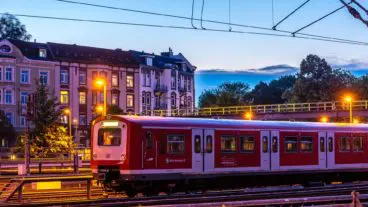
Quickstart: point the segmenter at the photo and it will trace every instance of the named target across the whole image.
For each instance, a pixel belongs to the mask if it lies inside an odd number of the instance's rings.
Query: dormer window
[[[146,59],[146,63],[148,66],[152,66],[152,58],[151,57],[147,57]]]
[[[46,58],[47,54],[47,53],[46,49],[39,49],[39,57],[44,58]]]
[[[9,45],[1,45],[0,48],[0,52],[9,53],[11,52],[11,49]]]

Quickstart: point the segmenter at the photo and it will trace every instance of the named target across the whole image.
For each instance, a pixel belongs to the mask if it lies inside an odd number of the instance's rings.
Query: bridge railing
[[[181,116],[179,117],[188,116],[206,116],[237,115],[241,115],[249,112],[253,114],[263,114],[282,113],[305,112],[319,112],[342,111],[349,110],[349,102],[335,101],[333,102],[324,102],[302,103],[271,104],[263,105],[249,105],[241,106],[219,107],[213,107],[190,109],[185,109],[163,110],[152,110],[147,113],[153,116]],[[358,100],[352,102],[352,110],[368,110],[368,100]]]

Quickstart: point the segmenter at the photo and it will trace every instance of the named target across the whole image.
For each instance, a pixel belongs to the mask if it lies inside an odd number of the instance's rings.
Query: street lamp
[[[252,118],[252,114],[250,112],[246,112],[248,113],[245,113],[244,118],[248,120],[251,120]]]
[[[349,103],[349,115],[350,123],[353,123],[352,107],[352,97],[350,96],[345,96],[344,101]]]
[[[96,108],[96,112],[101,113],[103,113],[104,109],[105,108],[101,105],[97,105]]]
[[[324,123],[327,123],[328,121],[328,117],[324,116],[322,117],[321,117],[320,121]]]
[[[97,78],[94,83],[95,83],[96,87],[100,88],[103,87],[104,98],[103,111],[102,115],[105,116],[106,116],[107,101],[107,97],[105,96],[107,96],[106,81],[104,78]]]
[[[72,134],[72,127],[71,129],[72,125],[72,121],[71,119],[72,113],[71,115],[71,110],[70,108],[66,108],[65,110],[64,108],[64,114],[67,115],[68,115],[69,132],[69,135],[71,138]]]

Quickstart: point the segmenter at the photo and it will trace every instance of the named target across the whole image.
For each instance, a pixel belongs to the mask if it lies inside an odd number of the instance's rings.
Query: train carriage
[[[363,179],[368,169],[368,151],[367,140],[368,124],[348,124],[326,123],[296,122],[231,120],[191,118],[150,117],[128,116],[111,116],[106,119],[100,118],[94,121],[91,134],[92,152],[91,168],[94,175],[116,190],[126,191],[131,197],[138,192],[153,193],[154,189],[169,192],[180,190],[184,191],[213,188],[222,188],[248,185],[271,184],[282,184],[311,181],[320,181],[329,182],[336,179],[346,180],[351,179]]]

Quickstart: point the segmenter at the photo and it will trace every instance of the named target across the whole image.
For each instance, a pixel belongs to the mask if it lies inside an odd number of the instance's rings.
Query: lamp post
[[[64,108],[64,114],[67,115],[68,115],[68,119],[69,131],[69,136],[72,136],[72,123],[71,114],[71,110],[70,108],[66,108],[65,110]]]
[[[346,96],[344,99],[345,101],[349,103],[349,117],[350,123],[353,123],[352,107],[352,97],[350,96]]]
[[[97,78],[95,81],[95,85],[100,88],[103,87],[104,100],[103,107],[103,111],[102,115],[105,116],[106,116],[107,111],[106,107],[107,109],[107,91],[106,80],[102,78]]]

